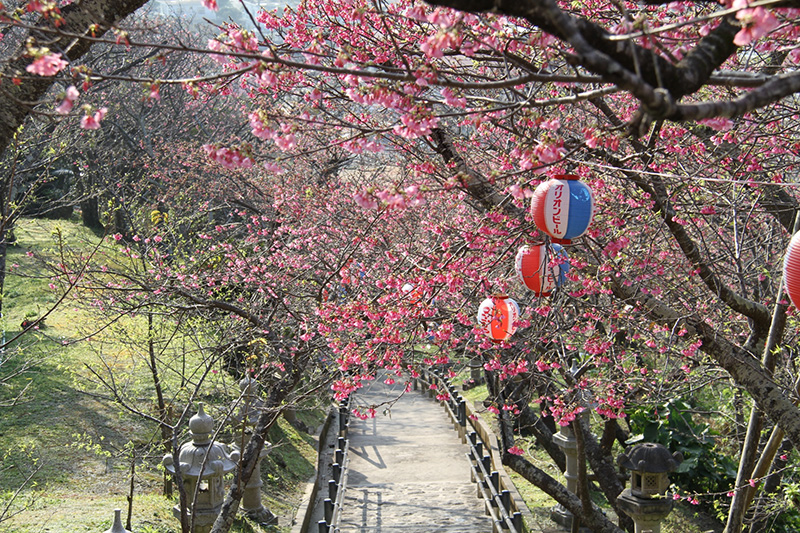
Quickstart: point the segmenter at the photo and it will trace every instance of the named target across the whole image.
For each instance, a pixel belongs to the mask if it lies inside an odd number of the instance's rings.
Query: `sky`
[[[164,13],[192,14],[198,16],[214,20],[221,16],[227,17],[233,14],[234,18],[237,13],[244,17],[244,12],[238,0],[217,0],[220,9],[217,14],[205,8],[202,4],[201,0],[153,0],[151,4],[153,8]],[[287,5],[298,5],[301,0],[246,0],[245,3],[250,10],[254,13],[261,7],[267,10],[280,9]],[[246,22],[245,18],[236,22]]]

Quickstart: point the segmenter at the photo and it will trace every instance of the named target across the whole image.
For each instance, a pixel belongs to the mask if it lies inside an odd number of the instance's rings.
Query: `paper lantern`
[[[480,328],[483,329],[492,341],[497,342],[505,341],[515,332],[517,328],[516,324],[519,319],[519,308],[517,303],[512,299],[504,295],[495,295],[483,301],[479,307],[477,321]]]
[[[796,307],[800,307],[800,277],[800,233],[796,233],[791,239],[786,252],[784,260],[784,283],[788,294],[792,302]]]
[[[407,297],[410,304],[415,305],[423,300],[424,294],[420,288],[416,288],[412,283],[406,283],[400,288],[405,297]]]
[[[570,244],[571,240],[580,236],[587,230],[593,217],[594,203],[591,189],[580,181],[576,175],[559,175],[537,186],[532,199],[531,210],[536,226],[542,231],[551,237],[553,242],[563,244]]]
[[[521,283],[534,292],[536,296],[549,296],[554,289],[565,282],[567,273],[570,267],[566,252],[559,244],[553,244],[549,246],[543,245],[524,246],[519,249],[515,261],[515,269],[517,277]]]

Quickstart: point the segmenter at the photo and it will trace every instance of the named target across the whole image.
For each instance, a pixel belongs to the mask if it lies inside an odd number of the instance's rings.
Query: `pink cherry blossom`
[[[49,54],[46,54],[39,57],[26,67],[27,72],[43,76],[52,76],[63,70],[68,65],[67,61],[63,60],[60,53],[53,53]]]
[[[96,111],[91,115],[88,111],[81,119],[80,123],[80,127],[84,129],[95,130],[100,128],[100,123],[105,116],[108,110],[105,106]]]
[[[763,37],[777,28],[779,24],[778,20],[767,10],[764,7],[748,8],[749,0],[734,0],[732,7],[741,10],[736,13],[736,18],[742,22],[743,27],[736,35],[733,42],[738,46],[744,46]]]
[[[723,117],[713,117],[715,118],[704,119],[699,121],[699,123],[709,127],[717,131],[727,131],[733,128],[734,124],[729,118]]]
[[[56,108],[56,112],[60,114],[67,114],[73,109],[74,103],[79,97],[79,93],[75,86],[71,84],[66,90],[64,94],[63,98],[61,102]]]
[[[253,166],[254,160],[249,154],[247,149],[232,148],[210,144],[205,144],[202,148],[211,159],[226,168],[230,169],[239,168],[249,168]]]
[[[378,209],[378,203],[374,196],[368,193],[358,192],[353,196],[353,200],[357,203],[356,204],[365,209]]]

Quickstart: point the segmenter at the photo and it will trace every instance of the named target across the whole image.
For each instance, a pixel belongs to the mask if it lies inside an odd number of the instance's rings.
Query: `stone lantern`
[[[174,474],[179,467],[182,476],[183,486],[187,496],[187,511],[190,521],[193,513],[194,519],[194,527],[191,533],[208,533],[221,509],[225,493],[224,476],[234,470],[240,456],[238,451],[229,452],[225,444],[213,442],[211,438],[214,424],[212,417],[205,413],[203,404],[199,403],[197,413],[188,421],[192,441],[182,444],[176,466],[173,455],[167,454],[163,460],[166,470]],[[173,508],[173,514],[180,519],[181,515],[180,503]]]
[[[272,447],[271,443],[265,442],[251,476],[244,489],[241,504],[242,511],[251,519],[261,524],[270,525],[277,524],[278,519],[270,510],[263,506],[261,499],[261,488],[263,484],[261,477],[261,462],[269,453]],[[255,427],[264,404],[258,394],[259,388],[258,381],[249,377],[245,377],[238,383],[243,396],[239,402],[239,409],[232,419],[242,429]]]
[[[651,443],[641,443],[630,448],[618,458],[619,465],[631,471],[631,488],[623,491],[617,498],[617,503],[620,510],[631,516],[635,525],[635,533],[660,533],[662,520],[671,512],[674,503],[672,497],[665,497],[670,484],[668,474],[676,469],[683,460],[681,453],[671,454],[664,445]]]

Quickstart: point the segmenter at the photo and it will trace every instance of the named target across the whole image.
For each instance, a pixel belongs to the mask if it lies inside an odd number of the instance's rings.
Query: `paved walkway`
[[[357,393],[356,404],[376,404],[377,414],[374,419],[360,420],[351,416],[350,432],[350,464],[340,531],[344,533],[488,533],[492,531],[491,521],[484,513],[483,500],[478,498],[476,486],[470,482],[469,463],[465,455],[467,447],[462,444],[445,411],[434,399],[415,391],[403,395],[390,409],[390,414],[382,414],[386,406],[377,406],[397,399],[403,389],[402,383],[389,386],[377,381]]]

